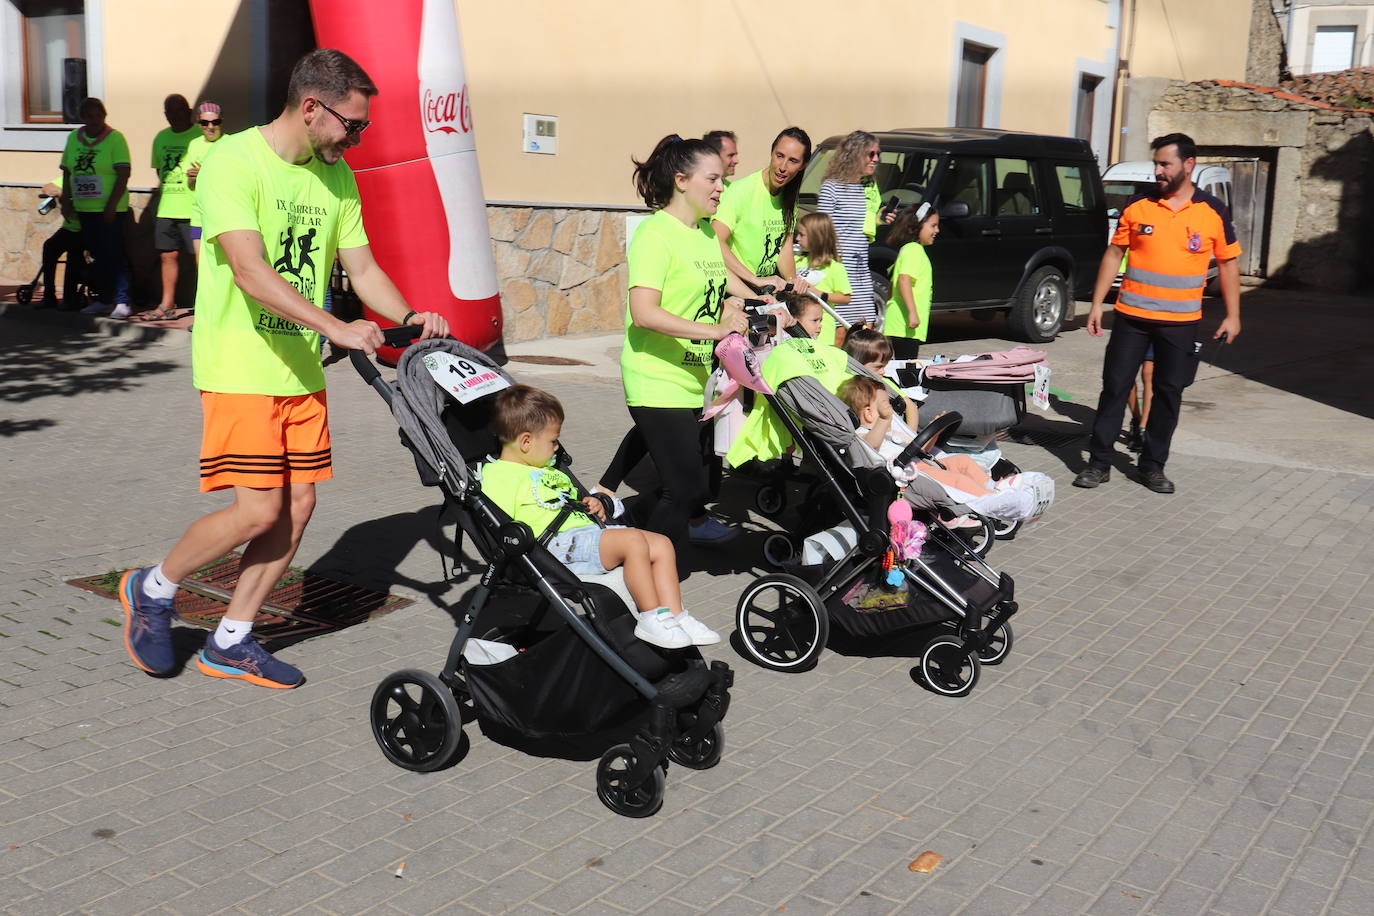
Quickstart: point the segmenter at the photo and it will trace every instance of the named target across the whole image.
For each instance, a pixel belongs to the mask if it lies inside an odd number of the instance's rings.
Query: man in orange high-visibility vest
[[[1115,308],[1116,316],[1104,358],[1101,391],[1090,442],[1088,466],[1072,481],[1075,486],[1091,489],[1107,481],[1129,391],[1149,346],[1154,347],[1153,403],[1138,464],[1142,483],[1156,493],[1174,493],[1174,484],[1163,474],[1184,391],[1197,370],[1196,326],[1202,315],[1202,298],[1210,259],[1215,256],[1226,315],[1213,337],[1234,341],[1240,332],[1238,244],[1227,205],[1195,186],[1191,180],[1197,148],[1189,136],[1175,132],[1152,141],[1156,190],[1132,198],[1123,209],[1113,237],[1100,265],[1087,325],[1090,335],[1101,336],[1103,303],[1127,251],[1129,257]]]

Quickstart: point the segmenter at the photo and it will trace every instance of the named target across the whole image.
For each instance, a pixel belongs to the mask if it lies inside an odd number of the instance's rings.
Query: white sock
[[[151,569],[150,574],[145,576],[143,580],[143,589],[146,596],[155,599],[169,599],[174,597],[178,589],[178,584],[168,581],[164,574],[162,564],[160,563]]]
[[[238,621],[222,617],[217,628],[212,636],[215,646],[221,649],[227,649],[243,640],[245,636],[251,632],[253,625],[253,621]]]

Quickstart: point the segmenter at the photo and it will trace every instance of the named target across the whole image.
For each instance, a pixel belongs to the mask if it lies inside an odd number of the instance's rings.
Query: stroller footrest
[[[657,694],[657,701],[672,709],[682,709],[699,701],[711,685],[713,679],[710,670],[703,666],[695,665],[684,671],[670,675],[655,683]]]

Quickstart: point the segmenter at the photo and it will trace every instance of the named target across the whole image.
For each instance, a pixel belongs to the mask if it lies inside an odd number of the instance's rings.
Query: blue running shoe
[[[257,685],[272,688],[285,689],[297,687],[305,680],[299,669],[277,659],[263,648],[249,633],[240,642],[226,649],[219,649],[213,639],[213,634],[207,636],[205,648],[197,655],[197,666],[202,673],[212,677],[242,679]]]
[[[152,599],[144,592],[143,583],[153,567],[127,571],[120,581],[120,599],[125,618],[124,637],[126,649],[135,664],[148,673],[161,676],[171,673],[176,665],[171,638],[171,623],[177,616],[173,608],[174,599]]]

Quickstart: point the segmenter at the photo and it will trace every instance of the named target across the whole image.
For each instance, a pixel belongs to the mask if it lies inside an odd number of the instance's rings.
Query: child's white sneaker
[[[714,645],[721,641],[721,636],[684,610],[675,620],[680,627],[689,637],[692,645],[699,646]]]
[[[680,625],[678,618],[674,616],[667,607],[640,613],[633,635],[642,640],[663,649],[681,649],[692,645],[692,638]]]

